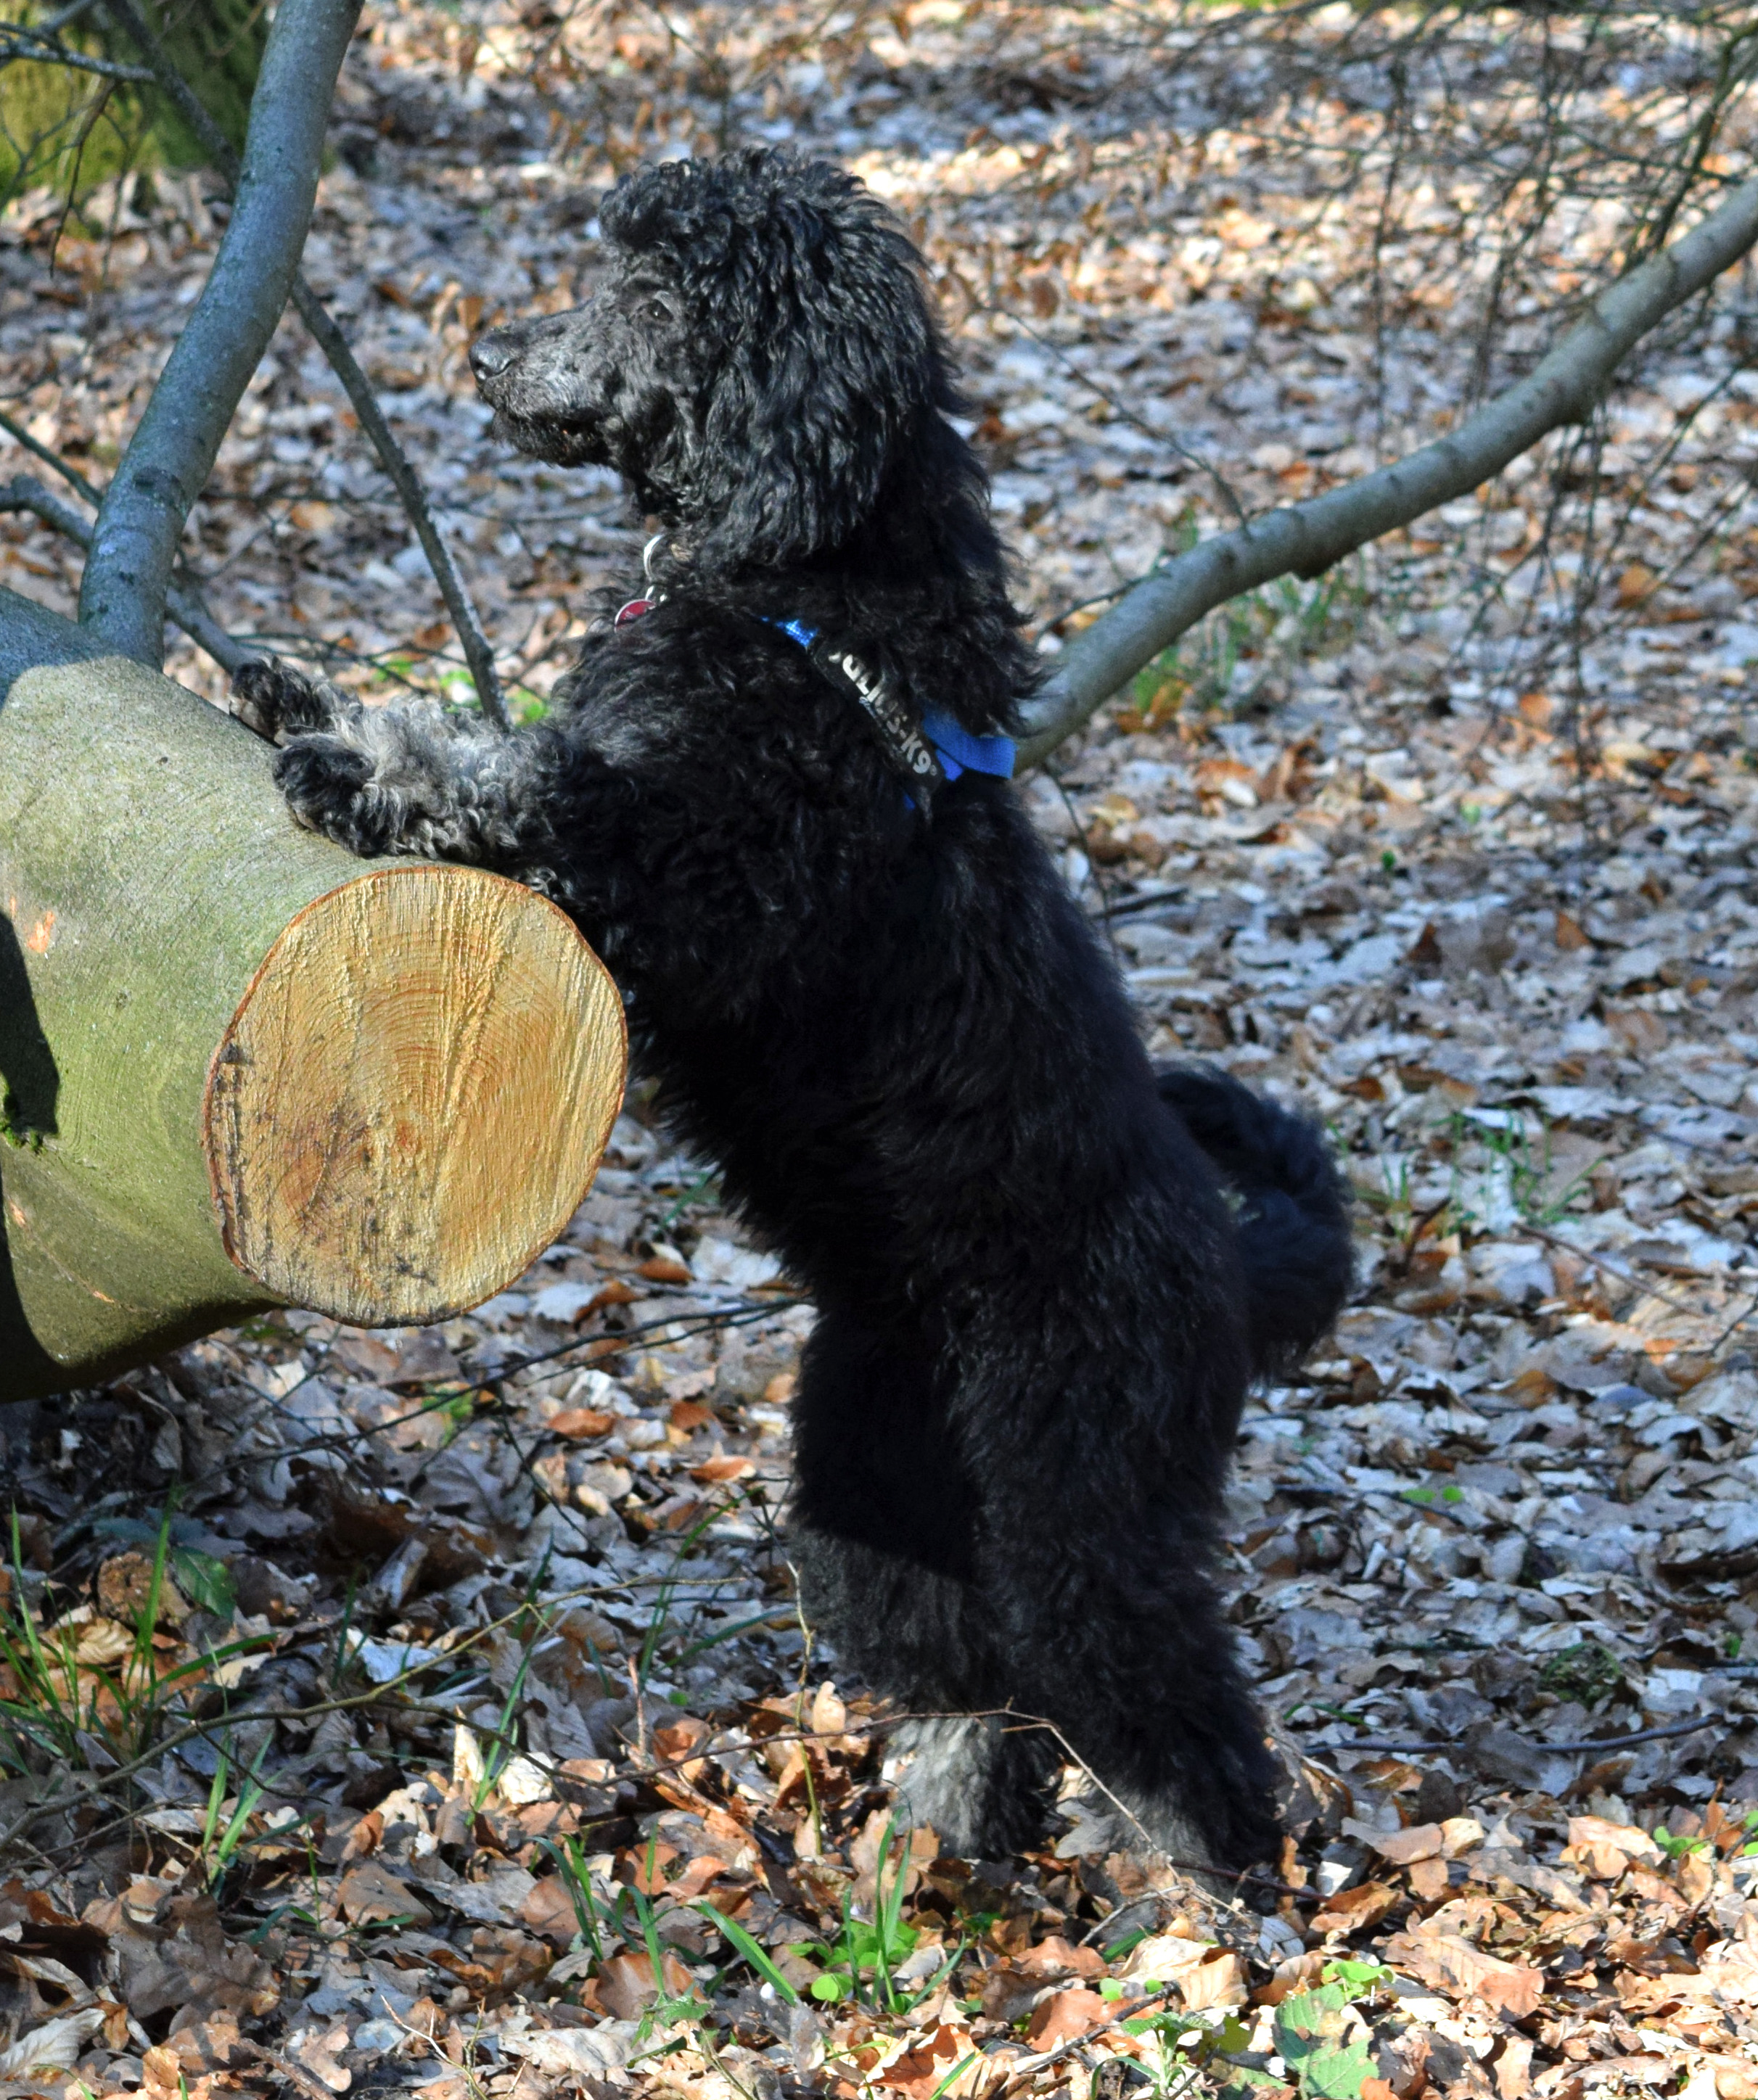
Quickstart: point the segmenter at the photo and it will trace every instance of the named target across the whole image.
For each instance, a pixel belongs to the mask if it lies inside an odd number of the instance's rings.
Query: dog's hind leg
[[[993,1856],[1032,1842],[1041,1832],[1057,1753],[1042,1730],[1018,1729],[1005,1716],[1005,1687],[987,1603],[974,1586],[974,1495],[947,1431],[930,1363],[909,1344],[827,1312],[808,1343],[795,1410],[797,1487],[788,1529],[806,1619],[833,1645],[839,1661],[907,1716],[891,1738],[899,1777],[899,1815],[934,1829],[949,1851]]]
[[[1062,1472],[1060,1514],[1050,1507],[1057,1490],[1046,1485],[1036,1508],[991,1515],[982,1582],[996,1626],[1005,1628],[1005,1668],[1015,1706],[1054,1724],[1059,1749],[1087,1769],[1096,1819],[1124,1850],[1159,1849],[1188,1864],[1228,1870],[1274,1855],[1279,1836],[1272,1802],[1276,1768],[1209,1575],[1207,1529],[1180,1512],[1169,1486],[1159,1498],[1097,1498]]]
[[[934,1829],[946,1851],[964,1856],[998,1856],[1031,1846],[1042,1834],[1059,1752],[1045,1730],[1014,1719],[1003,1710],[997,1658],[985,1635],[983,1600],[969,1584],[806,1524],[796,1516],[789,1528],[790,1548],[808,1621],[832,1643],[841,1665],[857,1674],[904,1716],[890,1736],[886,1771],[897,1784],[899,1822]]]

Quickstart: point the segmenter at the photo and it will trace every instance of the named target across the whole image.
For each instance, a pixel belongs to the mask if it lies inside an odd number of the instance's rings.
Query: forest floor
[[[1075,1811],[1029,1856],[965,1862],[893,1824],[881,1716],[799,1619],[777,1520],[788,1480],[788,1397],[811,1314],[633,1092],[590,1201],[518,1287],[441,1329],[373,1334],[280,1313],[100,1390],[0,1410],[14,1547],[0,1630],[1,2092],[513,2094],[670,2091],[717,2100],[1248,2092],[1307,2100],[1758,2093],[1758,1079],[1757,717],[1757,369],[1748,371],[1741,286],[1644,360],[1594,431],[1597,510],[1584,522],[1559,447],[1318,583],[1257,593],[1187,639],[1021,792],[1115,951],[1156,1054],[1200,1054],[1324,1118],[1358,1192],[1359,1290],[1316,1361],[1249,1407],[1232,1491],[1226,1586],[1288,1775],[1283,1857],[1221,1890],[1173,1864],[1087,1851]],[[1304,16],[1252,73],[1251,39],[1103,42],[1095,16],[922,1],[811,40],[780,8],[716,73],[647,15],[602,9],[583,58],[558,18],[379,10],[351,60],[307,265],[346,322],[431,490],[528,715],[566,664],[592,588],[631,572],[642,535],[607,477],[539,469],[491,445],[462,351],[489,318],[572,303],[592,281],[596,188],[637,152],[790,136],[843,157],[908,215],[926,245],[1045,648],[1168,546],[1409,449],[1549,337],[1614,232],[1587,205],[1522,258],[1525,302],[1481,368],[1469,184],[1432,188],[1389,232],[1373,175],[1374,97],[1344,98],[1332,11]],[[224,623],[386,697],[410,684],[459,696],[436,594],[327,369],[289,320],[253,386],[186,544]],[[210,261],[220,216],[193,177],[111,183],[68,225],[46,192],[14,204],[0,250],[0,408],[99,480]],[[30,518],[0,518],[0,579],[69,608],[77,557]],[[180,647],[171,670],[217,699],[214,668]],[[0,471],[44,471],[0,439]]]

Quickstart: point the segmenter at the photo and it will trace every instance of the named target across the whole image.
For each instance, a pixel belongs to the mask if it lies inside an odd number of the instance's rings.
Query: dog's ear
[[[749,189],[762,199],[722,250],[719,281],[705,303],[727,348],[702,413],[701,514],[709,523],[707,549],[732,566],[772,566],[805,562],[848,540],[872,510],[889,477],[906,472],[953,394],[912,243],[882,205],[840,167],[765,153],[748,161]]]
[[[652,258],[678,285],[713,364],[693,408],[684,496],[697,537],[693,555],[707,567],[740,569],[804,562],[850,538],[896,474],[931,481],[947,436],[939,417],[957,405],[948,365],[931,317],[914,245],[881,203],[839,166],[773,149],[749,149],[715,162],[667,162],[625,179],[600,210],[606,236],[632,257]]]
[[[888,474],[902,464],[933,391],[933,345],[914,276],[890,257],[889,284],[849,280],[848,255],[813,280],[797,268],[761,287],[763,310],[733,343],[705,406],[700,463],[701,513],[711,522],[706,547],[734,566],[770,567],[802,562],[848,540],[872,510]]]

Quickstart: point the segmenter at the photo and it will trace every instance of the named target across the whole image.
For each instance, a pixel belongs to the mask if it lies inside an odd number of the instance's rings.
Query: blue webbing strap
[[[968,731],[951,716],[939,710],[925,712],[921,720],[921,730],[935,750],[946,779],[951,781],[967,770],[1005,779],[1012,777],[1016,762],[1014,740],[1004,735],[978,737]],[[809,652],[818,638],[817,631],[796,620],[766,621]]]

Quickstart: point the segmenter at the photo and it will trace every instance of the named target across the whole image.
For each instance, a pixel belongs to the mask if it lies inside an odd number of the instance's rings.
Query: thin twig
[[[153,84],[154,74],[146,68],[126,65],[67,47],[55,39],[11,24],[0,24],[0,38],[7,40],[12,54],[35,63],[58,65],[99,76],[113,83]]]
[[[1623,1266],[1597,1251],[1578,1246],[1548,1229],[1528,1221],[1523,1229],[1554,1248],[1581,1259],[1623,1283],[1694,1321],[1706,1317],[1701,1311],[1654,1285],[1649,1284]]]
[[[102,504],[102,493],[82,473],[51,449],[31,435],[28,430],[0,411],[0,429],[68,482],[95,509]]]
[[[1394,463],[1307,501],[1270,512],[1165,562],[1066,646],[1049,680],[1024,709],[1028,730],[1019,747],[1022,764],[1037,764],[1134,674],[1213,608],[1282,575],[1314,577],[1355,548],[1407,524],[1492,477],[1553,429],[1588,418],[1619,366],[1641,338],[1747,253],[1758,237],[1758,178],[1750,178],[1692,231],[1610,286],[1590,306],[1583,319],[1526,378],[1478,411],[1459,430]]]
[[[294,306],[334,370],[399,496],[426,558],[460,641],[485,717],[504,733],[511,725],[491,648],[448,545],[439,532],[418,477],[395,435],[371,387],[339,328],[303,275],[295,276],[292,295]]]
[[[165,607],[172,620],[228,673],[250,659],[254,652],[226,632],[210,611],[199,589],[188,581],[174,580],[167,587]],[[18,475],[0,487],[0,510],[24,511],[32,514],[87,551],[94,536],[93,523],[30,476]]]

